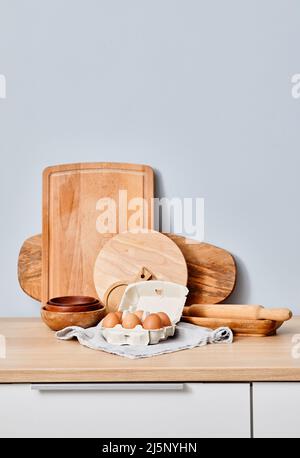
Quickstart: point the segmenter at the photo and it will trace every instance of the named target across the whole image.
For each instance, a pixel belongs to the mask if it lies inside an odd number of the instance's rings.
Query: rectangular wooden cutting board
[[[42,302],[45,303],[52,297],[68,295],[81,295],[96,296],[93,280],[93,272],[95,261],[100,250],[112,233],[118,233],[129,229],[130,222],[134,221],[139,218],[142,228],[153,229],[152,207],[151,203],[154,196],[154,182],[153,171],[150,167],[142,165],[111,163],[85,163],[54,166],[46,169],[43,176],[43,213]],[[104,226],[108,226],[108,232],[103,234]]]

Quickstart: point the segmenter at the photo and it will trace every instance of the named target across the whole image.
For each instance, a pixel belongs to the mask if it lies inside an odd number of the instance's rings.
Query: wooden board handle
[[[196,304],[189,307],[184,307],[184,315],[187,316],[214,318],[218,318],[255,319],[267,319],[275,321],[281,321],[281,322],[289,320],[292,316],[292,312],[286,308],[265,308],[259,305],[253,305],[223,304],[215,305],[213,304],[197,305]]]
[[[154,274],[148,269],[149,268],[143,267],[140,271],[136,278],[134,282],[147,281],[153,280],[155,278]]]

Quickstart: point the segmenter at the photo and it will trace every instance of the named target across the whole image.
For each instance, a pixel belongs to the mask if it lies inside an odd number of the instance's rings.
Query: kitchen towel
[[[133,359],[145,358],[197,347],[205,345],[209,343],[233,343],[233,332],[228,328],[224,327],[214,330],[209,329],[186,323],[179,323],[176,329],[176,333],[174,337],[155,345],[141,346],[120,346],[108,344],[104,338],[102,332],[98,326],[93,328],[85,329],[78,327],[68,327],[56,333],[56,337],[61,340],[69,340],[74,338],[78,339],[79,343],[89,348],[96,350],[101,350],[113,354]]]

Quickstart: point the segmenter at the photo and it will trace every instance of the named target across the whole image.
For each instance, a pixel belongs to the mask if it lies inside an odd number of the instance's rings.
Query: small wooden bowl
[[[99,301],[93,305],[77,305],[71,306],[53,305],[49,303],[44,308],[48,311],[66,313],[88,312],[89,311],[99,310],[102,306]]]
[[[99,301],[99,300],[95,298],[87,296],[66,296],[62,297],[59,297],[51,299],[47,302],[51,305],[58,306],[78,306],[93,305],[100,302]]]
[[[95,326],[104,318],[105,314],[105,307],[101,306],[98,310],[86,312],[76,312],[72,313],[68,312],[55,312],[49,311],[44,307],[42,307],[41,312],[41,316],[43,320],[48,327],[54,331],[58,331],[70,326],[78,326],[83,328],[87,328]]]

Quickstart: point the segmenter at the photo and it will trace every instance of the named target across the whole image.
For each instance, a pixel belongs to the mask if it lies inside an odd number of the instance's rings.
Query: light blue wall
[[[16,272],[18,251],[24,238],[41,231],[41,173],[45,166],[58,163],[84,161],[122,161],[147,163],[157,169],[159,195],[173,197],[204,197],[206,201],[206,240],[230,250],[237,258],[240,270],[239,287],[232,300],[278,306],[293,305],[295,312],[300,301],[300,280],[299,239],[300,101],[291,97],[291,75],[300,72],[300,2],[295,0],[59,0],[0,0],[0,73],[7,77],[7,100],[0,100],[1,209],[0,272],[1,284],[0,315],[32,315],[38,313],[38,305],[25,296],[18,287]]]

